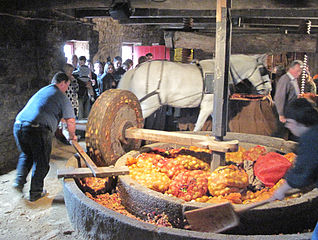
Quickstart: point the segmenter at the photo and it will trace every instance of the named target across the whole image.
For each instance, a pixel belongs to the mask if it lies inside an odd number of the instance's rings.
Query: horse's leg
[[[200,110],[199,115],[197,121],[195,125],[194,131],[200,131],[208,117],[212,112],[213,110],[213,94],[204,94],[200,106]]]

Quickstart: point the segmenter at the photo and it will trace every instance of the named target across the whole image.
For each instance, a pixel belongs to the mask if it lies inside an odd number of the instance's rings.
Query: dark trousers
[[[28,174],[33,167],[32,172],[30,191],[30,195],[31,194],[41,193],[43,191],[44,179],[47,174],[49,170],[49,164],[50,156],[52,148],[52,142],[53,134],[48,128],[41,126],[32,127],[29,123],[23,122],[25,123],[15,123],[13,131],[16,143],[17,146],[20,152],[17,168],[17,172],[16,183],[20,185],[24,185]]]

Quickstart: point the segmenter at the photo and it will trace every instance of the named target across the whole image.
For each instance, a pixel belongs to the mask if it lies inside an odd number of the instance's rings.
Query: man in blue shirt
[[[286,174],[286,182],[279,188],[275,191],[272,200],[281,200],[285,197],[285,193],[292,188],[301,188],[315,184],[318,186],[318,145],[317,141],[318,137],[318,110],[317,106],[313,101],[302,98],[297,98],[288,104],[285,113],[285,125],[295,136],[300,137],[297,152],[297,156],[295,164]],[[312,240],[318,240],[318,222],[312,236]]]
[[[13,130],[16,143],[20,153],[17,169],[17,175],[13,187],[18,191],[22,192],[28,174],[33,166],[29,196],[29,201],[34,201],[46,195],[46,191],[43,189],[44,179],[49,170],[49,162],[51,153],[53,133],[56,131],[58,124],[63,117],[67,124],[70,141],[77,141],[75,133],[75,117],[73,108],[70,101],[64,93],[68,88],[70,81],[66,73],[58,72],[54,76],[50,85],[42,88],[36,93],[31,98],[17,116],[15,121]]]

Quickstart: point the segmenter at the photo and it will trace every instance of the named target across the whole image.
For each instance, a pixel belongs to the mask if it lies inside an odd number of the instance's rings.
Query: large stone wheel
[[[86,144],[88,153],[97,166],[105,166],[114,165],[118,158],[130,151],[134,149],[138,149],[142,141],[134,139],[125,139],[124,136],[125,129],[132,127],[143,128],[143,119],[140,105],[138,100],[134,94],[126,90],[112,89],[106,91],[100,96],[98,98],[92,107],[88,119],[86,130]]]

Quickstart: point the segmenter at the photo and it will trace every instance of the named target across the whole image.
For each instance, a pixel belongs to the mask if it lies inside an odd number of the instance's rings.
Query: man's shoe
[[[31,202],[33,202],[37,200],[46,196],[47,195],[47,191],[45,189],[41,192],[43,193],[30,193],[28,200]]]
[[[15,182],[15,183],[12,184],[12,186],[17,192],[22,193],[23,193],[23,189],[24,185],[23,184],[19,184]]]

